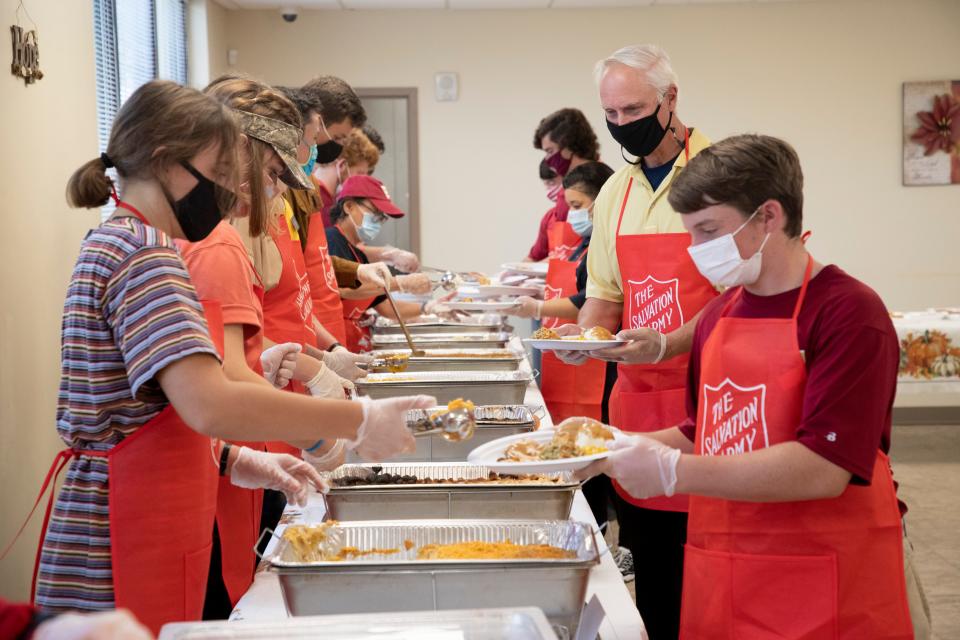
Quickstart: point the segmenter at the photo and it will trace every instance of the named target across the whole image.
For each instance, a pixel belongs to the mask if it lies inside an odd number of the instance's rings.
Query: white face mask
[[[759,212],[759,207],[741,226],[734,231],[704,243],[688,247],[688,252],[702,275],[714,284],[728,287],[753,284],[759,277],[761,269],[762,251],[770,235],[766,235],[759,249],[747,259],[742,258],[734,238],[753,218]]]
[[[576,209],[568,211],[567,221],[578,235],[582,238],[592,234],[592,221],[590,217],[589,209]]]

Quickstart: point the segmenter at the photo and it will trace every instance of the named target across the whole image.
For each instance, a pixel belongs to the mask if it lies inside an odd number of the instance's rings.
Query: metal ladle
[[[404,334],[412,355],[417,357],[421,357],[425,355],[424,351],[416,349],[412,337],[394,300],[390,292],[389,287],[385,289],[386,296],[396,316],[398,322]]]
[[[424,421],[429,425],[428,429],[414,432],[414,437],[430,436],[438,434],[448,441],[457,442],[472,439],[476,429],[476,423],[473,411],[466,408],[459,408],[452,410],[439,412],[433,415],[427,415]]]

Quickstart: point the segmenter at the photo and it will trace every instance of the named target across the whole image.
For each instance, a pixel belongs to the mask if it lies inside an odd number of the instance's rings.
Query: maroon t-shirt
[[[547,231],[552,223],[556,221],[566,221],[569,207],[561,193],[561,195],[553,208],[546,212],[540,222],[537,238],[528,255],[528,257],[535,261],[540,261],[546,259],[549,254],[549,247]]]
[[[868,484],[871,479],[877,448],[888,454],[890,447],[893,404],[896,390],[899,359],[899,342],[887,310],[877,293],[832,264],[811,279],[798,319],[798,342],[805,355],[807,378],[800,423],[797,428],[797,440],[816,453],[851,473],[855,484]],[[702,349],[728,301],[735,292],[735,287],[710,302],[704,309],[694,333],[688,377],[687,399],[688,419],[680,428],[687,438],[694,440]],[[789,318],[792,314],[800,290],[794,290],[771,296],[758,296],[745,291],[726,313],[731,317],[756,318]]]

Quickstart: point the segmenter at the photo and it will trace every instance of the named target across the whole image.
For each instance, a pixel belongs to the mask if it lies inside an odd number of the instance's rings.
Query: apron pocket
[[[683,638],[747,638],[759,640],[837,640],[837,604],[838,584],[836,558],[832,556],[789,556],[741,554],[704,550],[687,544],[685,554],[685,572],[681,622]]]
[[[184,554],[184,616],[183,620],[188,621],[200,620],[202,617],[211,557],[211,551],[213,545],[212,541],[200,549]]]

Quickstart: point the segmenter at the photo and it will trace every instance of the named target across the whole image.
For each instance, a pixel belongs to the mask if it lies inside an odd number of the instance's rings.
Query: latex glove
[[[338,375],[348,380],[353,381],[366,375],[366,372],[357,366],[358,363],[364,363],[368,364],[374,360],[372,356],[364,354],[356,354],[351,352],[343,346],[337,346],[334,350],[323,353],[323,362]]]
[[[362,284],[369,284],[383,289],[387,288],[392,276],[388,266],[382,262],[377,262],[369,264],[362,264],[358,267],[357,274],[358,281]]]
[[[415,253],[388,246],[381,253],[381,259],[401,271],[408,273],[414,273],[420,270],[420,263],[418,258]]]
[[[680,450],[666,445],[655,439],[640,435],[616,438],[609,448],[613,451],[607,458],[599,460],[574,473],[575,479],[584,480],[599,474],[605,474],[618,481],[623,488],[633,497],[639,499],[674,495],[677,482],[677,467],[681,454]]]
[[[656,364],[662,360],[667,350],[668,336],[650,328],[640,328],[631,330],[622,330],[617,334],[617,338],[631,341],[627,344],[617,347],[592,351],[590,353],[590,357],[607,361],[635,364]]]
[[[358,430],[356,440],[346,443],[348,448],[354,449],[361,458],[374,462],[378,462],[401,453],[414,451],[416,446],[415,439],[407,426],[406,412],[413,409],[423,409],[437,406],[437,399],[431,396],[420,395],[376,400],[364,397],[359,400],[363,403],[363,420]]]
[[[132,613],[125,609],[86,614],[76,613],[66,613],[59,615],[40,624],[31,637],[35,640],[109,640],[117,639],[130,640],[152,640],[154,637],[150,631],[136,620]]]
[[[301,352],[302,346],[297,343],[284,343],[272,346],[262,352],[260,359],[263,370],[263,376],[278,389],[285,388],[292,378],[297,361],[297,355]]]
[[[316,455],[309,453],[305,450],[301,452],[303,459],[314,467],[318,472],[327,472],[335,469],[344,463],[346,455],[346,446],[344,440],[338,439],[329,450],[321,454]]]
[[[572,365],[583,365],[590,357],[588,351],[574,350],[554,350],[554,355],[564,363]],[[575,324],[567,324],[555,328],[554,331],[561,336],[566,336],[579,335],[581,328]]]
[[[230,479],[232,484],[239,487],[252,489],[261,488],[282,491],[286,497],[287,502],[302,507],[306,505],[311,485],[322,492],[328,491],[328,486],[313,466],[306,462],[287,454],[278,454],[259,451],[246,447],[240,447],[230,472]]]
[[[448,303],[458,295],[458,291],[453,291],[438,298],[429,300],[424,304],[422,315],[435,315],[441,317],[452,318],[469,315],[465,312],[458,310],[453,310],[448,307],[446,303]]]
[[[540,320],[543,302],[527,296],[520,296],[515,301],[515,306],[507,309],[506,314],[523,318],[533,318]]]
[[[345,389],[353,389],[353,383],[339,376],[331,369],[322,363],[320,369],[313,378],[304,384],[311,396],[315,397],[341,400],[345,399]]]
[[[415,273],[417,274],[401,275],[395,277],[397,287],[401,292],[416,295],[427,295],[431,293],[433,287],[430,278],[425,274]]]

